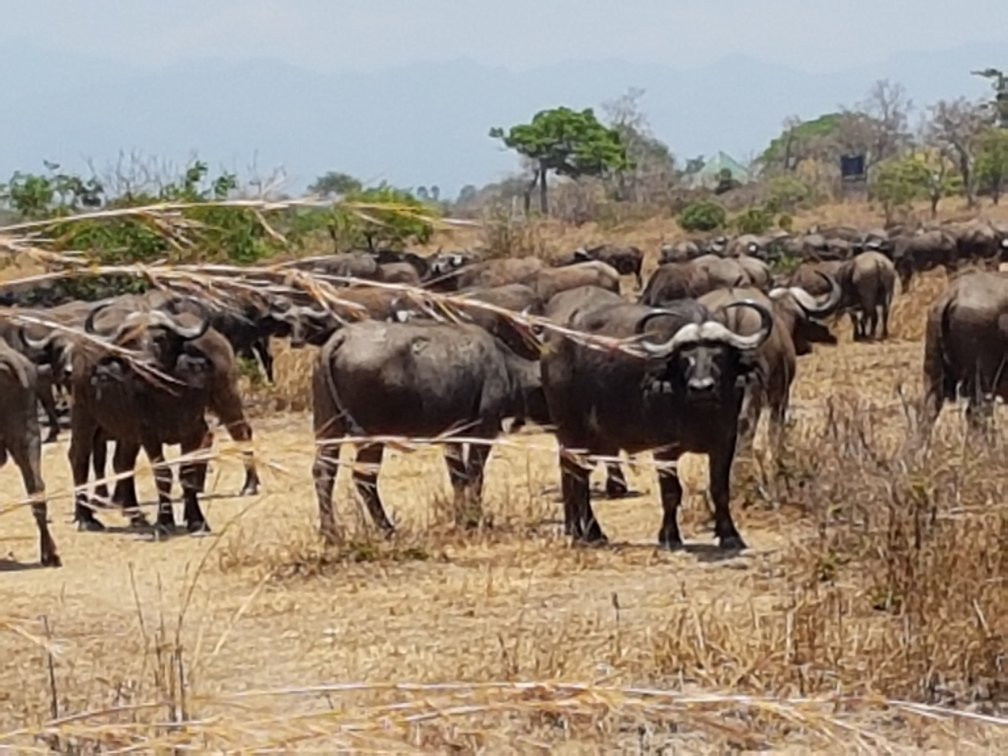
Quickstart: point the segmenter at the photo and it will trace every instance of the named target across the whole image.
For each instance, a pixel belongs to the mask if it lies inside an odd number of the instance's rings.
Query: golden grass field
[[[279,350],[276,388],[250,390],[256,448],[265,483],[262,495],[240,500],[241,464],[227,452],[213,463],[205,509],[214,534],[153,542],[127,532],[77,533],[72,526],[67,439],[45,447],[43,464],[62,569],[37,569],[35,525],[25,508],[5,508],[23,494],[14,466],[1,469],[0,593],[0,747],[88,753],[99,750],[258,749],[472,752],[657,752],[756,749],[871,751],[929,749],[1008,751],[1008,460],[1002,424],[988,443],[965,439],[957,408],[947,408],[927,450],[905,448],[919,390],[923,312],[945,283],[943,273],[924,276],[896,305],[892,342],[852,345],[846,320],[837,327],[843,343],[800,360],[786,453],[772,461],[761,446],[735,463],[732,510],[749,550],[726,559],[714,549],[704,492],[706,461],[692,456],[681,465],[687,493],[681,515],[687,550],[669,554],[654,547],[660,516],[654,473],[643,456],[628,477],[639,497],[595,504],[613,546],[575,549],[564,538],[553,438],[539,432],[510,437],[490,460],[484,506],[492,524],[475,533],[452,526],[447,475],[434,448],[388,455],[380,488],[401,532],[389,543],[373,538],[361,518],[346,470],[337,483],[336,507],[355,535],[344,547],[326,551],[316,537],[308,379],[311,354]],[[140,462],[140,497],[154,498],[147,462]],[[125,524],[119,514],[106,512],[107,524]]]

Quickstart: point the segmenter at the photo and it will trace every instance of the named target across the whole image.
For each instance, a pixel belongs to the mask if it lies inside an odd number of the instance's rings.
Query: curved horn
[[[40,351],[47,350],[56,334],[51,331],[48,335],[37,341],[28,336],[25,326],[21,326],[18,330],[18,335],[21,342],[25,347],[31,350]]]
[[[651,356],[663,358],[669,356],[686,344],[698,342],[701,337],[701,324],[689,323],[679,328],[669,341],[658,343],[650,343],[646,341],[641,342],[642,348]]]
[[[100,304],[92,308],[89,312],[84,324],[85,333],[86,332],[93,335],[97,333],[94,328],[94,320],[99,313],[110,306],[110,303],[103,303],[105,304]]]
[[[830,291],[817,299],[802,287],[796,286],[775,288],[770,293],[771,299],[777,299],[787,294],[793,298],[808,318],[822,318],[832,313],[840,302],[842,294],[841,288],[837,280],[832,276],[821,271],[814,271],[829,284]]]
[[[210,326],[210,318],[204,304],[193,298],[192,303],[201,312],[200,323],[188,328],[181,325],[165,313],[159,310],[150,311],[149,316],[151,326],[159,326],[173,330],[182,340],[191,340],[198,339],[206,333]]]
[[[701,327],[701,339],[705,340],[722,341],[742,351],[746,351],[755,349],[762,345],[771,335],[773,326],[773,316],[769,309],[760,303],[747,299],[732,302],[723,307],[722,311],[738,308],[747,308],[755,310],[760,316],[761,322],[760,330],[749,336],[741,336],[717,321],[707,321]]]

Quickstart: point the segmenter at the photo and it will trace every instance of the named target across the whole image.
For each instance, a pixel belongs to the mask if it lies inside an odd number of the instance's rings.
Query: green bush
[[[772,178],[767,184],[767,197],[765,205],[771,212],[792,211],[803,206],[813,203],[815,199],[813,190],[804,182],[791,176],[785,175]]]
[[[762,234],[772,228],[774,221],[774,214],[764,206],[755,205],[748,208],[733,219],[733,225],[739,234]]]
[[[687,231],[711,231],[721,228],[726,224],[727,216],[724,207],[718,203],[706,200],[699,200],[689,204],[679,213],[677,220],[680,227]]]

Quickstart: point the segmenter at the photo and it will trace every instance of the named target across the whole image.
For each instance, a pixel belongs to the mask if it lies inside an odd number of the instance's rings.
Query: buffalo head
[[[842,293],[841,287],[834,277],[821,271],[815,271],[816,275],[825,280],[829,287],[829,292],[817,298],[801,287],[795,286],[774,288],[768,295],[780,306],[794,309],[791,335],[797,356],[811,353],[813,343],[823,343],[835,345],[837,340],[828,327],[818,321],[833,314],[841,303]]]
[[[202,337],[210,327],[210,317],[205,305],[197,299],[190,299],[191,308],[202,314],[191,316],[199,319],[192,325],[184,325],[161,310],[135,311],[125,316],[111,334],[103,338],[110,343],[127,347],[147,348],[158,363],[169,369],[174,367],[185,343]],[[83,326],[88,334],[97,335],[95,320],[102,311],[109,307],[110,302],[91,308]]]
[[[773,316],[766,307],[749,299],[728,304],[725,309],[745,307],[754,309],[760,315],[761,325],[756,333],[746,336],[734,332],[721,323],[711,319],[683,324],[667,340],[658,342],[643,340],[640,345],[649,357],[663,365],[656,370],[650,368],[648,374],[654,377],[647,390],[677,395],[691,402],[717,403],[733,396],[739,381],[753,369],[755,364],[750,355],[769,338],[773,325]],[[670,310],[658,309],[643,317],[636,328],[641,334],[649,321],[664,316],[681,317],[680,313]]]

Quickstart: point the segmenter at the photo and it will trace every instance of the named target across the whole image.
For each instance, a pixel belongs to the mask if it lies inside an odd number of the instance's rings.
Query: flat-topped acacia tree
[[[591,108],[579,111],[564,107],[559,107],[538,112],[529,123],[512,126],[506,133],[501,127],[490,129],[490,137],[502,140],[504,144],[532,161],[534,174],[525,192],[525,210],[529,210],[531,192],[538,184],[540,192],[540,211],[544,214],[548,213],[547,175],[549,171],[576,179],[582,176],[601,176],[630,167],[626,147],[616,129],[607,127],[596,118]]]

